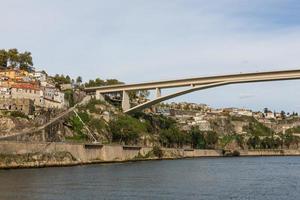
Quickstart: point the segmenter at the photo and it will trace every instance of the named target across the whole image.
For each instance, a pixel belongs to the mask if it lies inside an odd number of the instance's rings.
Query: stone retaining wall
[[[84,144],[74,143],[51,143],[43,142],[45,143],[24,142],[4,141],[0,141],[0,168],[10,168],[33,167],[56,166],[61,166],[94,163],[117,162],[127,161],[160,159],[153,155],[152,148],[146,147],[137,147],[117,145]],[[196,157],[221,157],[223,155],[221,150],[205,150],[162,148],[163,156],[161,159],[191,158]],[[300,150],[254,150],[244,151],[240,151],[240,156],[273,156],[296,155],[300,155]],[[58,158],[54,157],[58,155],[60,156]],[[63,155],[67,155],[64,159]],[[42,160],[46,158],[48,160]]]

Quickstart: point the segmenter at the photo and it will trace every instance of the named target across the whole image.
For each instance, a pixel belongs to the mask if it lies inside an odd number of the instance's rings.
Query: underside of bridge
[[[287,71],[283,71],[263,72],[256,73],[238,74],[218,76],[184,79],[165,81],[135,84],[107,86],[102,87],[90,88],[84,89],[88,92],[96,92],[96,99],[104,99],[104,95],[114,93],[122,93],[122,108],[124,112],[130,114],[150,107],[161,102],[186,94],[200,90],[232,84],[273,81],[288,80],[300,79],[300,70],[291,70]],[[155,90],[155,98],[144,103],[131,107],[129,95],[129,91],[138,91],[140,90]],[[162,96],[161,90],[167,88],[188,87],[186,86],[190,87],[181,91],[169,94]]]

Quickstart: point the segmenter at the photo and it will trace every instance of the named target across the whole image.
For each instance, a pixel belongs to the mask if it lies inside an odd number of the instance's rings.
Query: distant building
[[[0,86],[0,99],[3,98],[10,98],[11,94],[10,90],[11,91],[9,88]]]
[[[62,91],[68,90],[72,90],[73,89],[72,84],[62,84],[61,83],[60,88]]]
[[[48,108],[63,108],[65,105],[64,93],[60,92],[57,88],[53,87],[43,87],[44,100],[45,104],[44,106]]]
[[[266,113],[265,114],[265,118],[268,119],[275,119],[275,114],[273,112],[269,111]]]
[[[28,83],[22,83],[20,84],[15,84],[15,85],[11,87],[11,98],[20,99],[24,98],[33,100],[35,106],[38,106],[43,107],[44,105],[43,91],[41,90],[39,86],[34,84]]]
[[[9,98],[11,99],[0,99],[0,110],[9,111],[18,111],[22,112],[27,115],[32,115],[34,111],[34,104],[33,100],[29,99],[13,99]]]
[[[9,78],[10,79],[17,79],[22,77],[30,75],[28,74],[30,73],[24,70],[22,70],[10,68],[8,69],[1,69],[0,72],[0,76],[4,76]]]
[[[251,110],[243,109],[233,109],[229,114],[233,116],[246,116],[251,117],[253,116],[253,112]]]
[[[29,74],[29,76],[33,78],[35,80],[39,81],[42,87],[43,86],[47,86],[48,83],[47,82],[48,75],[47,74],[45,71],[36,71]]]

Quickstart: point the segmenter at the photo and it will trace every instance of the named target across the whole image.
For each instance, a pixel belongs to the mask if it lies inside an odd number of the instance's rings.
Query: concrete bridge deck
[[[86,93],[96,93],[96,98],[103,99],[105,94],[114,93],[122,93],[123,97],[122,102],[122,108],[125,113],[131,113],[149,107],[153,105],[172,98],[192,92],[205,89],[231,84],[246,83],[257,82],[274,81],[287,80],[300,79],[300,70],[288,70],[284,71],[271,71],[267,72],[245,73],[226,75],[205,77],[182,79],[163,81],[150,82],[146,83],[126,84],[107,86],[97,87],[93,87],[85,88]],[[156,90],[156,98],[144,103],[131,108],[129,96],[128,91],[138,91],[140,90]],[[161,96],[161,89],[168,88],[174,88],[177,87],[191,87],[178,92],[177,92],[163,96]]]
[[[244,73],[227,75],[204,77],[194,78],[171,80],[140,83],[130,84],[124,84],[108,86],[95,87],[91,87],[85,88],[85,92],[93,92],[97,91],[103,93],[119,92],[124,91],[149,90],[153,90],[157,88],[163,89],[166,88],[193,86],[209,84],[217,82],[236,82],[234,83],[243,82],[255,82],[268,81],[283,80],[300,79],[300,70],[288,70],[286,71],[276,71],[266,72]]]

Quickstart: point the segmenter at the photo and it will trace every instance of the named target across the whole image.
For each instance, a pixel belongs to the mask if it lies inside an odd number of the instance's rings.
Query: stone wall
[[[0,155],[6,155],[6,158],[11,155],[13,157],[27,155],[27,158],[34,154],[34,157],[42,157],[40,155],[47,154],[48,158],[51,155],[55,155],[63,152],[72,155],[73,160],[68,159],[66,164],[60,161],[56,163],[52,158],[48,163],[42,160],[37,160],[33,163],[26,163],[26,160],[22,163],[14,163],[18,161],[11,160],[14,162],[13,167],[31,167],[63,165],[85,164],[90,163],[113,162],[140,160],[159,159],[152,154],[152,148],[146,147],[137,147],[117,145],[82,144],[74,143],[52,143],[44,142],[44,143],[5,141],[0,141]],[[163,148],[163,158],[168,159],[194,157],[221,156],[221,152],[213,150],[189,150],[181,149]],[[0,159],[0,168],[9,168],[11,163]],[[35,159],[33,157],[30,162]]]
[[[73,143],[56,143],[44,142],[44,143],[5,141],[0,141],[0,168],[10,168],[33,167],[56,166],[62,166],[95,163],[116,162],[142,160],[165,159],[192,158],[201,157],[221,157],[223,155],[221,150],[202,150],[186,149],[162,148],[163,155],[162,159],[157,157],[153,154],[152,148],[146,147],[139,147],[116,145],[85,144]],[[249,150],[247,151],[240,151],[240,156],[273,156],[296,155],[300,155],[300,150]]]

